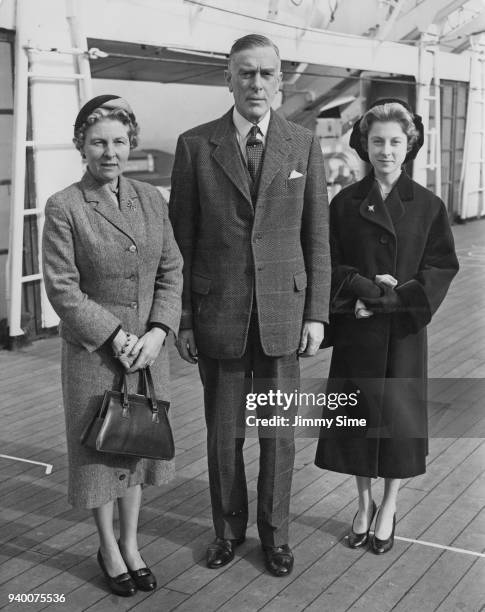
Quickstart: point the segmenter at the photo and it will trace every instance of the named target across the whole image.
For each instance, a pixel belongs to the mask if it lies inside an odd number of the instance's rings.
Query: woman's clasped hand
[[[120,329],[118,333],[113,340],[112,344],[114,355],[121,363],[127,372],[131,373],[149,366],[153,365],[160,352],[166,337],[166,332],[162,329],[157,327],[153,327],[139,338],[137,335]]]

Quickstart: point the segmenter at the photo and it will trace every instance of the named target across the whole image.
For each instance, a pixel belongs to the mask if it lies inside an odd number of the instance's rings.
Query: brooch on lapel
[[[368,211],[374,213],[375,211],[375,205],[368,205]]]
[[[135,211],[137,207],[136,208],[136,204],[133,200],[129,199],[126,204],[129,209]]]

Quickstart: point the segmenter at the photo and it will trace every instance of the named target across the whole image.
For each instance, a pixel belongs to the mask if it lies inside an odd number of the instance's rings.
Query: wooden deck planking
[[[83,590],[88,590],[93,587],[92,586],[92,585],[83,584],[81,588]],[[208,496],[207,498],[207,524],[208,526],[210,522],[208,517],[209,513],[209,509]],[[165,530],[166,526],[164,525],[160,526],[159,524],[157,532],[159,533],[161,528]],[[206,542],[208,537],[209,537],[209,534],[205,534],[205,540],[204,544]],[[195,505],[195,509],[200,508],[200,504]],[[185,505],[183,510],[187,511],[187,505]],[[190,563],[193,563],[193,559],[191,557],[190,559]],[[94,567],[96,572],[96,566],[94,561],[93,564]],[[144,528],[142,526],[141,532],[143,533],[144,532]],[[205,527],[206,531],[207,531],[208,527]],[[185,539],[186,535],[184,532],[184,537]],[[155,569],[156,565],[153,565],[154,569]],[[173,566],[173,563],[171,563],[171,566]],[[93,532],[94,534],[94,529]],[[190,533],[189,536],[190,538]]]
[[[396,540],[395,549],[381,558],[346,548],[342,540],[355,512],[355,490],[352,477],[319,470],[313,464],[314,440],[298,439],[291,510],[291,541],[296,560],[294,573],[287,579],[276,579],[265,574],[255,524],[255,484],[258,462],[258,440],[248,438],[245,449],[250,503],[250,523],[247,541],[237,549],[235,563],[217,572],[204,566],[205,546],[213,538],[206,468],[204,419],[198,370],[175,357],[172,346],[172,420],[176,434],[178,478],[163,488],[146,488],[140,523],[141,551],[158,576],[160,587],[155,593],[122,600],[107,593],[94,557],[98,539],[89,513],[70,509],[65,499],[66,463],[59,379],[59,340],[47,339],[14,354],[0,352],[2,412],[2,452],[54,464],[54,474],[43,477],[42,468],[2,460],[0,507],[2,511],[0,562],[0,609],[19,610],[18,605],[4,607],[5,593],[29,588],[38,592],[67,592],[69,611],[125,609],[146,610],[279,610],[408,610],[478,610],[485,600],[476,582],[483,577],[484,559]],[[398,535],[425,539],[472,550],[484,551],[484,445],[481,438],[431,438],[427,474],[404,481],[400,497]],[[462,424],[471,435],[480,425],[480,384],[460,385],[460,375],[481,377],[485,369],[482,322],[484,267],[474,254],[473,244],[483,243],[481,222],[455,228],[462,268],[451,292],[430,326],[430,376],[449,377],[429,410],[445,434],[453,428],[453,410],[460,412],[460,402],[470,407]],[[302,378],[308,380],[326,377],[331,351],[326,350],[313,360],[302,360]],[[63,610],[59,604],[51,606],[28,604],[28,610]],[[380,497],[383,484],[378,480],[375,490]],[[21,420],[17,419],[19,401],[23,407]]]
[[[436,609],[436,612],[476,612],[484,609],[483,585],[485,582],[485,567],[482,559],[477,559],[459,582],[451,591]]]

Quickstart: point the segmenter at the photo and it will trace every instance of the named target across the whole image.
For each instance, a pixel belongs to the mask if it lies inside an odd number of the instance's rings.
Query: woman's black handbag
[[[169,402],[156,399],[154,387],[150,370],[147,366],[142,372],[143,382],[143,395],[127,393],[127,375],[123,372],[121,391],[106,390],[100,408],[91,422],[81,436],[81,443],[88,447],[101,452],[160,460],[169,460],[173,458],[175,453],[173,437],[167,414],[169,407]]]

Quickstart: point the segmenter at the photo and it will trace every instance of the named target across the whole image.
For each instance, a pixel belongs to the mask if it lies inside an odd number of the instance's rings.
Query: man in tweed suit
[[[251,34],[236,41],[231,49],[226,79],[236,105],[221,118],[183,133],[178,140],[173,172],[170,213],[175,235],[184,259],[183,315],[177,346],[182,359],[198,364],[203,385],[207,428],[210,489],[216,539],[207,550],[207,567],[219,569],[234,558],[234,548],[244,541],[248,517],[248,500],[243,458],[245,417],[247,392],[294,391],[299,383],[299,356],[314,356],[323,338],[323,323],[327,321],[330,268],[327,229],[327,200],[323,161],[318,141],[311,132],[280,117],[269,108],[281,83],[279,49],[266,37]],[[288,545],[288,521],[291,481],[295,450],[291,428],[275,427],[269,432],[260,426],[260,465],[258,481],[257,523],[267,569],[277,577],[290,574],[294,557]],[[283,415],[293,421],[294,405],[284,412],[280,406],[258,406],[257,417]]]

